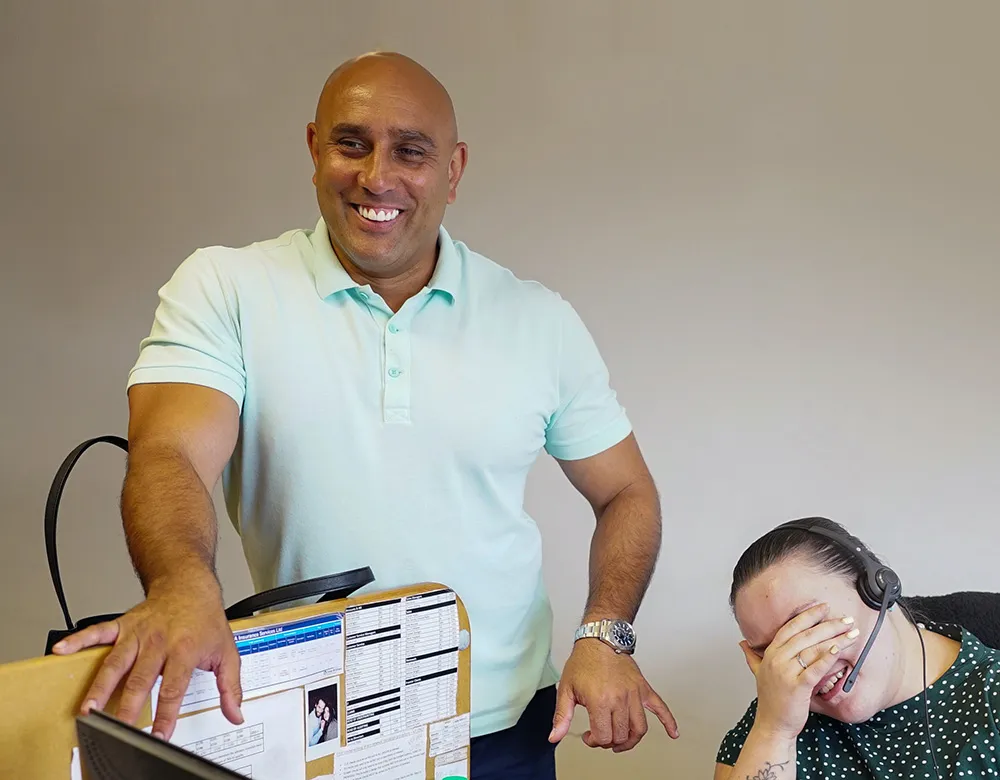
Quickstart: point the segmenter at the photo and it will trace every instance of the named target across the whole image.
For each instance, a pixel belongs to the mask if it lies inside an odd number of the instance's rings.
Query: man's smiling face
[[[439,227],[447,205],[454,202],[466,158],[465,145],[458,142],[453,108],[445,90],[426,71],[403,57],[371,54],[337,70],[328,81],[318,104],[316,122],[310,123],[307,137],[315,169],[313,178],[320,210],[329,230],[331,242],[342,263],[353,265],[368,277],[385,278],[404,273],[422,261],[434,261]]]

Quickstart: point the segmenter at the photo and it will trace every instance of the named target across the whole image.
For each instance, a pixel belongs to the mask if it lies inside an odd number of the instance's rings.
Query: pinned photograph
[[[310,760],[332,754],[340,747],[339,688],[339,677],[332,680],[328,679],[306,686],[305,707],[306,760]]]

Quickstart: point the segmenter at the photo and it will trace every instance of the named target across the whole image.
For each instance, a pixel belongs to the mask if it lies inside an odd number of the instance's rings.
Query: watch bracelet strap
[[[602,638],[602,634],[606,622],[602,620],[584,624],[579,627],[575,635],[575,639],[588,638]]]

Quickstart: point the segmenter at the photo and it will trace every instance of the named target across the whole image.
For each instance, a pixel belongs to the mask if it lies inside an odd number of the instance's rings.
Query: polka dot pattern
[[[1000,778],[1000,651],[984,646],[973,634],[953,625],[927,625],[928,629],[962,642],[959,656],[949,670],[927,688],[931,735],[937,764],[943,778]],[[875,780],[936,780],[935,770],[927,744],[923,693],[883,711],[861,724],[847,724],[812,712],[797,741],[797,780],[845,780],[849,778],[871,778]],[[717,762],[733,766],[754,722],[757,703],[755,699],[736,726],[726,734],[717,754]]]

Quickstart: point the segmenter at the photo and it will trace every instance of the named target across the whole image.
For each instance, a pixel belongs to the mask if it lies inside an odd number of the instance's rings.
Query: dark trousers
[[[552,729],[556,698],[556,686],[539,690],[529,703],[517,723],[509,729],[473,738],[470,747],[471,780],[556,780],[555,751],[556,745],[549,743],[548,737]]]

